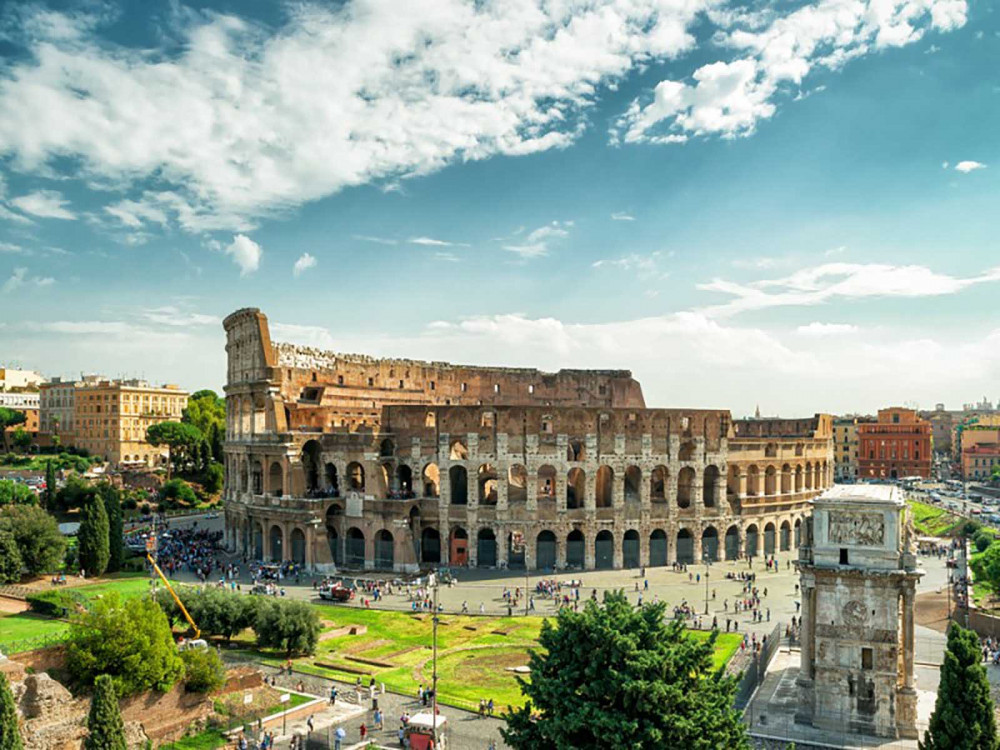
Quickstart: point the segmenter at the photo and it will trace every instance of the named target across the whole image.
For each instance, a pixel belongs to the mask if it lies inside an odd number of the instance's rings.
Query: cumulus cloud
[[[820,0],[782,16],[773,11],[717,9],[709,14],[721,26],[713,39],[722,47],[736,50],[740,57],[708,63],[695,70],[689,80],[664,79],[655,87],[652,97],[637,97],[611,130],[611,142],[642,143],[678,143],[692,136],[717,135],[730,138],[752,134],[759,122],[775,115],[777,95],[783,91],[795,91],[815,68],[836,70],[852,59],[886,48],[906,45],[921,39],[927,30],[948,31],[964,26],[967,8],[965,0],[874,0],[851,2],[840,0]]]
[[[295,262],[293,266],[293,276],[297,277],[307,270],[313,268],[317,265],[317,259],[309,253],[303,253]]]
[[[503,245],[503,249],[519,256],[522,260],[527,260],[545,256],[549,254],[551,242],[563,239],[568,236],[569,230],[573,225],[573,221],[554,221],[549,224],[538,228],[530,232],[522,241]]]
[[[973,171],[986,168],[987,165],[977,161],[969,160],[957,162],[954,168],[955,170],[966,174]]]
[[[60,192],[52,190],[40,190],[11,199],[10,203],[23,212],[41,218],[47,218],[65,220],[73,220],[77,218],[75,214],[66,207],[70,204]]]
[[[18,171],[58,170],[71,160],[74,175],[127,190],[154,175],[158,186],[135,198],[193,231],[249,231],[255,220],[356,185],[380,181],[394,185],[403,178],[433,172],[451,163],[568,147],[586,127],[586,113],[603,91],[639,67],[677,56],[695,46],[689,29],[713,0],[667,3],[656,0],[597,0],[585,4],[524,1],[502,4],[438,0],[409,3],[286,4],[275,26],[266,28],[232,15],[192,12],[175,14],[166,36],[176,43],[156,51],[123,46],[101,35],[101,18],[31,8],[24,11],[18,25],[23,54],[11,57],[0,80],[0,151]],[[116,204],[110,213],[127,224],[144,218],[133,208]]]
[[[820,304],[837,298],[854,299],[869,297],[921,297],[953,294],[972,285],[1000,280],[1000,267],[994,268],[976,276],[961,278],[935,272],[924,266],[896,266],[885,264],[828,263],[804,269],[785,277],[742,284],[721,279],[696,285],[700,290],[723,293],[732,297],[730,301],[721,305],[705,308],[704,313],[716,316],[725,316],[747,311],[786,306],[806,306]]]
[[[237,234],[229,245],[222,251],[231,256],[234,262],[241,270],[241,276],[245,276],[258,270],[263,250],[258,244],[245,235]]]

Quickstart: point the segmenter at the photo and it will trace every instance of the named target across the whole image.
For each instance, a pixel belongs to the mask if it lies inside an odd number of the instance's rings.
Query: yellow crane
[[[164,584],[194,632],[192,641],[197,641],[200,636],[200,630],[175,592],[166,577],[162,572],[158,565],[151,555],[147,552],[147,559]]]

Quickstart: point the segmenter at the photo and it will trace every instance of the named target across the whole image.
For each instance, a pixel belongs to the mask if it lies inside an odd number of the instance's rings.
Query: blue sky
[[[558,367],[627,367],[642,381],[649,405],[727,407],[737,414],[870,411],[888,403],[946,404],[1000,397],[997,237],[1000,97],[1000,22],[990,3],[959,0],[727,3],[714,0],[465,3],[455,0],[408,3],[4,3],[0,23],[0,361],[64,375],[96,371],[219,388],[225,375],[221,318],[238,307],[257,306],[269,315],[275,338],[341,350],[476,363]]]

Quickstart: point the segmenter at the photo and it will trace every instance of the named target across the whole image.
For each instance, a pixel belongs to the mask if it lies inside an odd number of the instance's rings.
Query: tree
[[[924,739],[919,744],[920,750],[995,750],[999,747],[996,724],[988,679],[982,663],[982,654],[977,635],[953,622],[949,629],[947,647],[940,673],[940,681],[934,710]]]
[[[9,531],[0,531],[0,584],[9,583],[15,583],[20,581],[23,569],[23,561],[14,536]]]
[[[184,667],[174,643],[167,618],[156,603],[145,597],[129,599],[123,602],[115,591],[97,600],[89,610],[71,621],[67,653],[67,667],[74,680],[81,685],[89,685],[98,675],[108,674],[112,677],[118,696],[125,697],[150,689],[166,692],[181,679]]]
[[[185,689],[189,692],[209,693],[219,689],[225,684],[225,668],[219,655],[214,649],[188,649],[181,654],[185,669]]]
[[[531,681],[518,679],[523,694],[529,698],[524,708],[511,708],[501,732],[508,744],[519,750],[544,747],[565,750],[597,748],[682,748],[686,750],[749,749],[750,745],[741,718],[732,706],[738,681],[711,668],[715,634],[705,642],[686,637],[681,621],[664,622],[665,602],[634,608],[621,591],[606,594],[603,606],[590,601],[581,612],[559,611],[555,626],[543,621],[539,650],[530,655]]]
[[[42,496],[42,503],[44,508],[50,512],[55,510],[56,486],[57,485],[55,463],[50,459],[46,464],[45,478],[46,488]]]
[[[166,421],[150,426],[147,431],[146,441],[155,446],[166,445],[168,449],[168,475],[172,466],[178,470],[190,460],[194,451],[203,439],[203,435],[199,429],[190,423]]]
[[[26,453],[30,448],[32,441],[31,434],[21,427],[17,427],[13,432],[12,439],[13,446],[18,452]]]
[[[84,742],[83,750],[127,750],[124,726],[113,681],[109,675],[100,675],[95,679],[94,690],[88,720],[88,735]]]
[[[25,423],[27,418],[24,412],[18,411],[5,407],[0,407],[0,444],[2,444],[3,452],[7,452],[9,448],[7,440],[7,429],[13,426]]]
[[[56,570],[63,561],[67,545],[66,539],[60,532],[56,520],[42,509],[36,506],[15,505],[0,509],[0,531],[6,531],[14,537],[25,568],[29,574],[35,575]]]
[[[321,626],[317,612],[306,602],[274,599],[264,599],[259,602],[254,625],[258,646],[279,649],[287,656],[294,654],[309,654],[315,651]]]
[[[83,517],[78,533],[78,557],[80,566],[89,576],[94,577],[102,575],[107,569],[110,556],[109,531],[109,521],[103,500],[94,496],[83,509]]]
[[[107,572],[115,572],[121,570],[125,559],[125,551],[121,497],[121,491],[107,482],[103,482],[97,486],[97,494],[102,499],[108,519],[109,527],[109,555]]]
[[[23,484],[9,480],[0,480],[0,506],[13,505],[33,505],[37,503],[37,498],[30,488]]]
[[[13,695],[5,673],[0,672],[0,750],[23,750],[24,747],[19,733],[18,720]]]

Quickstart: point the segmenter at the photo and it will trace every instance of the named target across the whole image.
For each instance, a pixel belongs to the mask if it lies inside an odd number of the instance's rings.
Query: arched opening
[[[507,544],[508,556],[507,567],[511,569],[516,569],[523,570],[526,565],[526,548],[523,538],[519,545],[516,541],[512,532],[507,534]]]
[[[665,503],[667,500],[667,488],[669,472],[665,466],[658,465],[651,471],[650,486],[650,499],[652,503]]]
[[[695,563],[694,554],[693,537],[690,531],[685,528],[678,530],[676,551],[677,555],[677,562],[681,564],[691,564]]]
[[[456,465],[449,468],[450,498],[451,505],[468,505],[468,482],[467,471],[465,467],[460,465]]]
[[[451,443],[449,455],[450,460],[455,461],[462,461],[468,459],[468,450],[464,442],[460,440],[455,440]]]
[[[284,486],[282,465],[277,460],[270,464],[268,475],[268,485],[269,493],[276,497],[282,497],[284,493]]]
[[[319,442],[315,440],[309,440],[304,444],[301,456],[301,461],[304,473],[306,493],[310,495],[314,494],[320,489],[321,449]]]
[[[567,461],[576,462],[585,461],[585,450],[584,443],[576,438],[568,442],[567,449]]]
[[[440,479],[439,469],[436,463],[429,463],[424,468],[422,472],[423,486],[423,493],[424,497],[439,497]]]
[[[759,468],[755,465],[750,465],[747,470],[747,496],[759,496],[760,492],[760,477]]]
[[[537,568],[541,570],[553,570],[556,565],[556,546],[557,542],[555,534],[549,530],[544,530],[537,535],[536,542],[536,554],[535,559]]]
[[[715,507],[717,494],[719,489],[720,475],[719,469],[715,465],[711,465],[705,468],[703,479],[703,502],[705,507]]]
[[[450,561],[452,565],[460,566],[464,566],[468,564],[468,536],[464,528],[457,527],[451,531],[450,540]]]
[[[395,454],[395,447],[393,441],[387,438],[381,441],[380,446],[380,457],[387,458],[392,458]]]
[[[732,525],[726,530],[725,543],[725,557],[727,561],[737,560],[739,557],[740,545],[739,530],[736,525]]]
[[[573,468],[568,473],[567,477],[566,500],[568,509],[574,509],[583,507],[586,487],[586,479],[584,471],[579,468]]]
[[[383,529],[376,532],[374,540],[374,559],[375,567],[381,569],[392,569],[394,566],[394,539],[392,534],[387,530]]]
[[[613,500],[612,496],[613,492],[614,473],[610,466],[603,465],[598,468],[596,477],[595,490],[595,506],[598,508],[610,508],[613,504]]]
[[[776,532],[774,524],[772,522],[768,522],[765,527],[764,532],[764,556],[772,556],[775,552]]]
[[[678,461],[694,461],[696,448],[694,441],[686,441],[680,445],[678,457]]]
[[[789,464],[784,464],[781,469],[780,486],[781,490],[781,494],[789,494],[792,490],[792,470]]]
[[[492,529],[484,528],[479,530],[477,537],[477,567],[496,567],[497,563],[497,547],[495,534]]]
[[[759,532],[756,524],[752,524],[747,527],[745,542],[745,552],[748,557],[756,557],[759,553]]]
[[[702,537],[702,555],[704,561],[717,562],[719,558],[719,537],[717,529],[712,526],[708,526],[703,530]]]
[[[566,564],[568,568],[575,568],[582,569],[585,564],[585,538],[583,533],[579,529],[575,529],[567,535],[566,550]]]
[[[497,474],[495,468],[490,464],[484,464],[479,467],[478,474],[478,497],[480,505],[497,505],[498,491]]]
[[[782,551],[789,551],[791,548],[791,524],[786,520],[781,523],[779,541],[779,549]]]
[[[304,565],[306,561],[306,541],[304,532],[298,528],[294,528],[291,533],[290,537],[291,545],[291,560],[300,565]]]
[[[330,496],[335,497],[339,496],[339,478],[336,465],[332,463],[328,463],[325,465],[324,476],[326,489]]]
[[[624,568],[638,568],[640,565],[640,542],[638,530],[627,530],[624,535],[622,544],[623,564]]]
[[[527,497],[527,470],[522,464],[513,464],[508,469],[507,495],[508,503],[526,503]]]
[[[651,532],[649,542],[649,565],[655,567],[666,566],[668,562],[668,541],[666,533],[661,529],[656,529]]]
[[[349,488],[354,491],[364,491],[365,487],[365,472],[363,466],[357,462],[352,462],[347,465],[346,470]]]
[[[626,468],[624,479],[624,501],[627,503],[640,503],[641,499],[641,490],[642,474],[641,469],[637,466],[632,465]]]
[[[614,565],[614,538],[612,534],[609,530],[606,529],[599,531],[595,538],[595,569],[611,569]]]
[[[281,562],[283,559],[283,545],[284,537],[283,530],[277,525],[273,525],[270,530],[269,535],[270,553],[270,557],[273,562]]]
[[[554,467],[546,464],[539,467],[537,474],[537,500],[554,500],[556,492],[556,471]]]
[[[396,476],[398,491],[403,499],[408,499],[414,497],[412,485],[412,470],[408,465],[402,464],[397,467]]]
[[[695,481],[695,472],[693,468],[689,467],[685,467],[679,471],[678,480],[678,488],[677,495],[678,507],[682,509],[686,509],[691,507]]]
[[[434,528],[424,528],[421,534],[421,562],[429,564],[439,564],[441,561],[441,541],[439,532]]]
[[[346,534],[346,539],[345,562],[348,567],[364,568],[365,558],[365,537],[362,531],[355,527],[351,527]]]
[[[774,466],[767,466],[765,471],[764,488],[764,495],[771,496],[777,494],[777,476]]]
[[[255,523],[253,527],[253,550],[255,559],[263,561],[263,529],[260,523]]]

